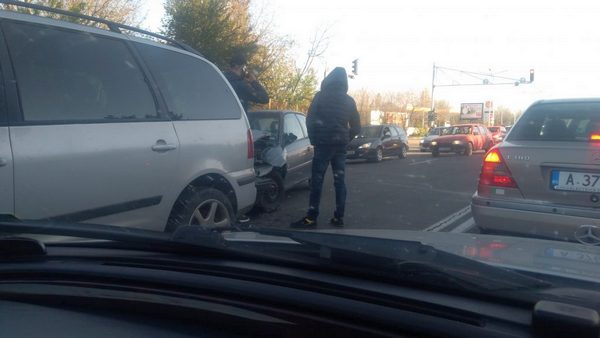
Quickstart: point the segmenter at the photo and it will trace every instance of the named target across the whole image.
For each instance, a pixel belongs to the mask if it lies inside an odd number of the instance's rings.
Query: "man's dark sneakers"
[[[317,222],[316,220],[306,216],[299,220],[295,222],[293,222],[289,225],[293,228],[310,228],[315,227],[317,226]]]
[[[344,225],[344,223],[343,218],[334,217],[330,219],[330,224],[337,227],[343,227]]]

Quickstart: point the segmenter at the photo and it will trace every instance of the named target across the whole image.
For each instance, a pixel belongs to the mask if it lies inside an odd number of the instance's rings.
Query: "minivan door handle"
[[[4,158],[0,158],[0,167],[4,167],[4,166],[8,165],[8,161]]]
[[[157,140],[156,144],[151,147],[152,150],[156,152],[165,152],[169,151],[174,150],[178,147],[177,146],[173,144],[167,144],[165,140],[159,139],[161,140]]]

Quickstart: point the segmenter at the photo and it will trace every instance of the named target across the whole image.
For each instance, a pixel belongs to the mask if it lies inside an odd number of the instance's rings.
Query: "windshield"
[[[360,134],[356,137],[363,138],[377,138],[381,136],[381,132],[382,128],[381,126],[366,126],[362,128]]]
[[[279,138],[280,130],[280,120],[279,116],[275,115],[261,115],[256,113],[252,113],[248,115],[249,122],[252,130],[262,131],[267,133],[267,134],[271,139],[276,140]]]
[[[600,283],[600,102],[597,79],[600,70],[600,30],[597,26],[600,6],[592,1],[529,4],[524,1],[351,1],[281,0],[165,1],[103,0],[31,1],[139,28],[149,32],[117,31],[101,22],[2,4],[0,59],[2,66],[0,124],[0,222],[7,220],[40,221],[50,224],[109,225],[170,235],[185,225],[218,233],[250,227],[382,238],[402,245],[402,240],[419,242],[462,257],[507,269]]]
[[[446,128],[433,128],[429,130],[428,136],[438,136],[444,134],[445,131],[446,133]]]
[[[450,128],[448,134],[451,135],[470,134],[472,131],[472,127],[470,126],[456,126]]]

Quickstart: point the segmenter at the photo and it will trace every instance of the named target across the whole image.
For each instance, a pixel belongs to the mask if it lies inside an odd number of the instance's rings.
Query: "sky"
[[[463,73],[437,70],[435,85],[482,83],[485,77],[492,83],[506,82],[492,75],[513,78],[529,77],[529,69],[535,69],[534,83],[521,85],[436,87],[435,100],[448,100],[456,110],[462,102],[481,102],[492,100],[495,106],[505,106],[515,110],[523,110],[537,99],[598,96],[600,72],[600,31],[597,19],[600,15],[600,2],[575,0],[567,1],[490,1],[454,0],[450,1],[418,0],[253,0],[254,11],[266,20],[272,21],[272,31],[295,41],[294,52],[300,62],[304,59],[310,39],[314,33],[327,28],[329,41],[326,53],[316,63],[320,74],[339,65],[351,71],[352,60],[359,59],[358,76],[350,82],[351,91],[363,88],[383,92],[431,89],[433,65],[488,74],[492,76],[471,77]],[[161,0],[149,0],[145,27],[158,31],[163,13]]]

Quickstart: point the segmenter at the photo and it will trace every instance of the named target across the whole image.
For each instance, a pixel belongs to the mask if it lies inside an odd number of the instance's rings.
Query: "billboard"
[[[460,115],[460,119],[463,120],[470,120],[483,119],[483,110],[484,104],[482,103],[462,103],[461,106]]]

